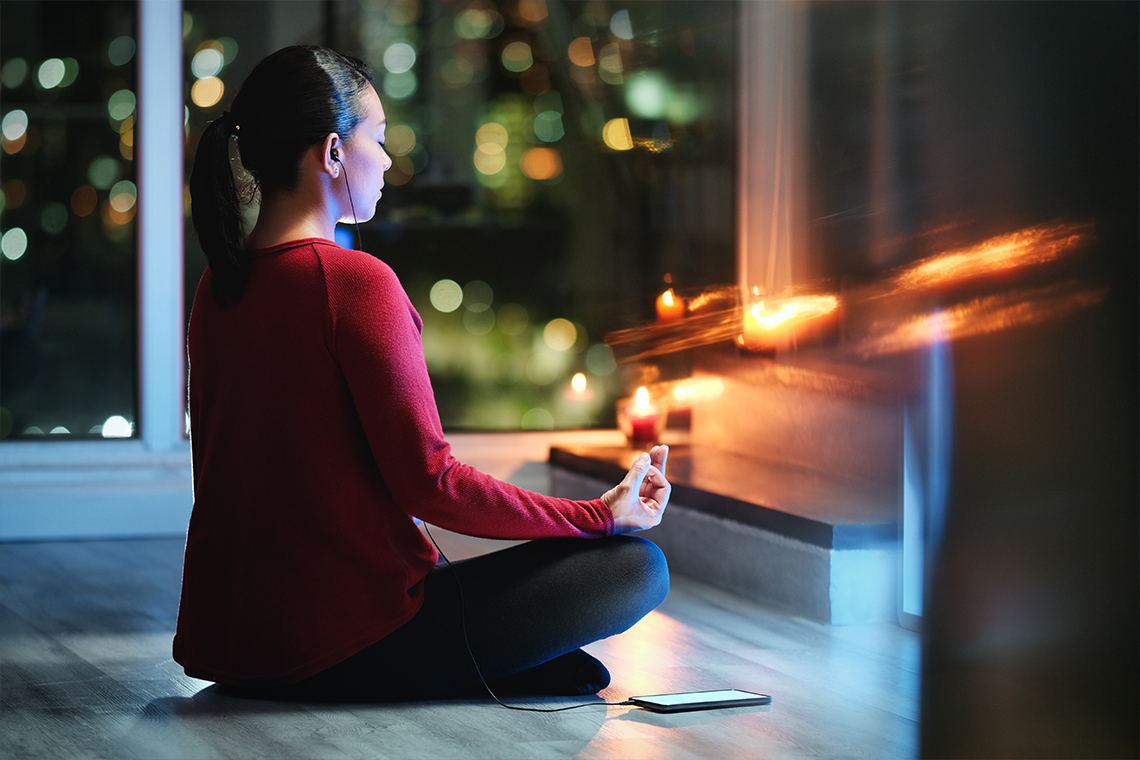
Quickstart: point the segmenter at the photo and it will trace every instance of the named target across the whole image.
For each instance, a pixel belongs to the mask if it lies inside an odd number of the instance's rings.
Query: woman
[[[665,561],[653,543],[621,534],[657,525],[669,499],[665,446],[640,456],[622,483],[597,500],[580,502],[537,495],[494,479],[454,460],[442,432],[420,344],[421,321],[391,269],[373,256],[333,244],[336,222],[372,218],[391,160],[384,150],[386,117],[364,64],[321,47],[286,47],[257,64],[225,115],[209,125],[201,138],[191,179],[194,224],[209,261],[194,302],[188,338],[195,503],[188,533],[174,658],[192,675],[249,695],[354,700],[404,699],[479,694],[484,680],[501,694],[589,694],[607,686],[608,671],[579,647],[626,629],[660,603],[669,589]],[[505,539],[541,539],[450,566],[437,566],[438,555],[413,518],[466,534]],[[243,238],[241,205],[231,169],[231,137],[262,198],[256,226]]]

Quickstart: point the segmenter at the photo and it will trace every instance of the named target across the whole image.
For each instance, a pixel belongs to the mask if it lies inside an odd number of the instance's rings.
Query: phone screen
[[[658,712],[673,712],[769,704],[772,700],[770,696],[736,689],[654,695],[631,697],[631,701],[638,706]]]

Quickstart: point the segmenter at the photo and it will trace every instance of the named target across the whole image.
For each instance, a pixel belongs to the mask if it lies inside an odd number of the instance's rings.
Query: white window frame
[[[182,63],[182,0],[139,0],[138,47],[138,310],[138,438],[119,441],[12,441],[0,443],[0,540],[11,540],[178,535],[185,532],[193,502],[189,443],[183,436],[185,413],[183,266],[183,170],[184,118]]]

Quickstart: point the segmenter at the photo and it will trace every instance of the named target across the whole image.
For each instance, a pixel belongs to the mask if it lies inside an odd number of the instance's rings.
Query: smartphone
[[[635,705],[656,712],[667,713],[687,711],[716,709],[771,704],[772,696],[734,689],[720,690],[639,696],[631,697],[630,701]]]

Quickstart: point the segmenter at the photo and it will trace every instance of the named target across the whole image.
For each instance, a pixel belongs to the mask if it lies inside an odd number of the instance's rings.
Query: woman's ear
[[[322,171],[334,178],[337,178],[341,172],[341,158],[340,153],[343,148],[343,143],[336,133],[330,133],[324,140],[321,145],[321,158],[320,160]]]

